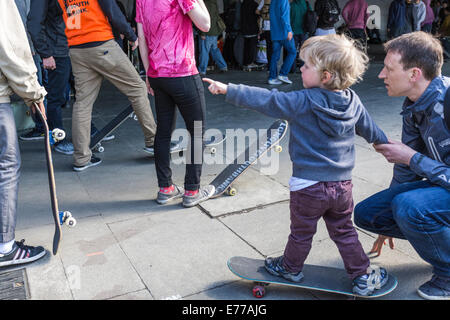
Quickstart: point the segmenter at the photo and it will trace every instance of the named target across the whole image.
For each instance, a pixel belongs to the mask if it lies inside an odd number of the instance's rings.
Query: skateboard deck
[[[131,104],[122,111],[113,119],[102,128],[91,140],[90,145],[90,149],[92,150],[96,149],[99,152],[104,152],[104,148],[101,144],[103,139],[114,131],[123,123],[129,118],[133,118],[133,109]]]
[[[248,66],[243,66],[243,71],[249,72],[254,71],[263,71],[265,67],[265,65],[246,65]]]
[[[377,290],[370,296],[360,296],[352,292],[352,282],[348,276],[347,272],[343,269],[314,265],[305,264],[302,272],[304,276],[303,280],[298,283],[287,280],[281,277],[275,276],[269,273],[265,268],[263,259],[255,259],[243,257],[232,257],[227,262],[228,268],[237,276],[246,280],[256,282],[253,293],[256,297],[260,298],[264,296],[265,292],[264,286],[271,284],[283,285],[319,291],[334,293],[355,297],[370,298],[380,297],[388,294],[394,290],[398,283],[396,277],[390,274],[387,283],[381,288]]]
[[[225,133],[221,136],[217,140],[215,136],[212,137],[206,141],[205,142],[205,150],[209,150],[212,154],[215,154],[217,150],[216,147],[224,142],[226,138],[226,137]],[[170,142],[174,144],[170,151],[172,153],[181,153],[187,151],[187,147],[188,148],[186,144],[181,143],[181,141],[177,141],[179,142]]]
[[[215,187],[215,192],[211,198],[214,198],[219,196],[226,192],[227,194],[232,196],[236,194],[236,190],[232,186],[235,180],[240,176],[263,155],[269,150],[274,147],[277,146],[276,152],[281,152],[282,148],[278,144],[281,139],[285,136],[288,126],[288,122],[285,120],[276,120],[269,128],[265,137],[264,136],[259,138],[260,142],[256,141],[244,151],[246,161],[243,163],[237,163],[237,159],[242,159],[242,154],[240,155],[220,173],[217,176],[210,184]],[[252,154],[250,154],[250,150],[257,150]]]
[[[57,254],[62,235],[61,225],[65,223],[70,226],[75,226],[76,222],[69,211],[61,212],[59,211],[57,198],[53,164],[52,158],[51,145],[66,138],[63,130],[57,129],[50,131],[47,123],[39,109],[36,105],[36,110],[37,114],[44,126],[45,133],[45,137],[44,141],[48,174],[50,197],[52,210],[55,227],[52,250],[53,254]]]

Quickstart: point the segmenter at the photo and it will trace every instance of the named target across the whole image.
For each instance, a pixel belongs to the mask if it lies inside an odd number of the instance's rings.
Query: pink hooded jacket
[[[368,17],[367,9],[369,4],[364,0],[350,0],[344,7],[342,12],[342,16],[346,23],[349,29],[365,29]]]

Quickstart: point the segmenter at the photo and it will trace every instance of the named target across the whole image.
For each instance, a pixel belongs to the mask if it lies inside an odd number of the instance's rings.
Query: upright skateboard
[[[38,107],[36,105],[36,111],[41,121],[44,125],[45,133],[45,138],[44,140],[47,164],[50,195],[52,209],[55,227],[55,230],[53,240],[53,254],[56,255],[58,251],[59,245],[61,238],[61,225],[65,224],[71,227],[76,226],[76,220],[73,218],[71,213],[67,211],[59,211],[56,190],[53,165],[52,159],[51,146],[57,142],[63,140],[65,137],[65,132],[60,129],[49,130],[48,125]]]
[[[210,198],[218,197],[227,191],[227,194],[232,196],[236,194],[236,189],[232,188],[232,185],[236,179],[240,176],[263,155],[270,149],[274,147],[276,152],[281,152],[282,150],[278,143],[283,138],[287,131],[288,123],[286,120],[277,120],[268,128],[266,137],[259,137],[265,139],[262,143],[255,142],[244,151],[245,157],[245,163],[237,163],[237,159],[241,159],[242,155],[238,156],[233,163],[230,164],[209,184],[215,186],[215,194]],[[250,150],[257,150],[252,154],[250,154]]]
[[[258,298],[264,297],[265,293],[265,287],[270,284],[275,284],[296,287],[313,290],[340,294],[354,297],[371,298],[381,297],[393,291],[396,287],[398,283],[396,277],[390,274],[386,284],[381,289],[376,289],[371,296],[360,296],[352,292],[352,283],[345,270],[331,267],[312,265],[305,264],[302,271],[304,277],[301,282],[292,282],[281,277],[275,276],[271,274],[265,269],[264,260],[260,259],[255,259],[243,257],[232,257],[227,262],[228,268],[237,276],[246,280],[256,282],[253,291],[253,295]]]
[[[91,150],[95,150],[99,152],[104,152],[104,148],[101,144],[103,139],[114,131],[123,123],[129,118],[133,118],[134,120],[138,120],[134,114],[133,109],[131,105],[128,106],[112,120],[108,123],[91,139],[90,148]]]

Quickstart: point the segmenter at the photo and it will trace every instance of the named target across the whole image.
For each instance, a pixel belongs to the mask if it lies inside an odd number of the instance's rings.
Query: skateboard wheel
[[[57,142],[62,140],[64,139],[66,135],[64,131],[64,130],[56,128],[52,131],[52,135],[53,139]]]
[[[235,196],[237,192],[238,191],[234,188],[232,188],[230,187],[227,191],[227,195],[231,196]]]
[[[215,154],[216,152],[216,148],[214,147],[213,146],[210,150],[211,154]]]
[[[255,285],[252,291],[253,292],[253,296],[257,298],[263,298],[265,295],[265,289],[264,287],[260,285]]]
[[[104,151],[104,147],[100,146],[97,148],[97,150],[99,153],[103,153]]]
[[[278,144],[275,148],[275,151],[278,153],[282,152],[282,147],[279,145]]]
[[[75,218],[71,217],[69,218],[65,221],[65,224],[70,227],[75,227],[75,226],[77,222]]]

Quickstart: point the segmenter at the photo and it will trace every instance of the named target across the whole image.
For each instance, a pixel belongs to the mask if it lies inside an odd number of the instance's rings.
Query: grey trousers
[[[15,236],[16,218],[17,209],[18,189],[21,159],[14,117],[12,109],[9,103],[0,103],[0,242],[4,243],[14,240]]]

